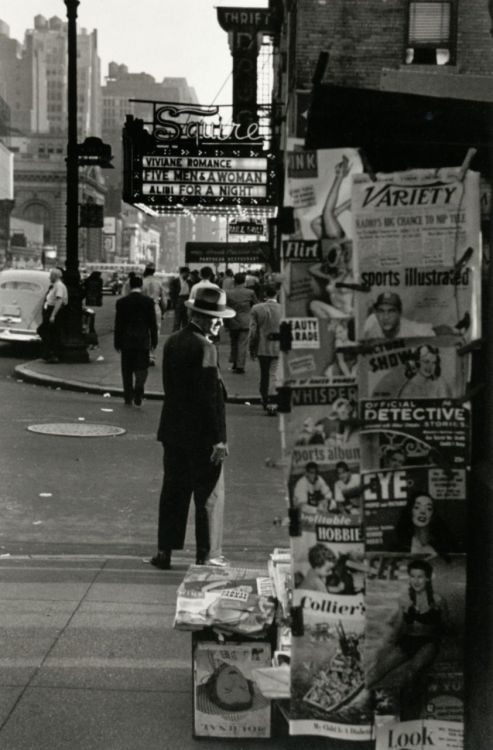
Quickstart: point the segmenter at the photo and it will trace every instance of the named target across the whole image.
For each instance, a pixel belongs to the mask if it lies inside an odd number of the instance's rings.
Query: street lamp
[[[82,332],[82,293],[80,283],[78,248],[78,231],[79,217],[78,194],[79,190],[78,177],[77,117],[77,10],[80,0],[64,0],[67,9],[68,29],[68,83],[67,90],[68,132],[66,166],[66,276],[66,280],[69,296],[66,314],[63,357],[65,361],[76,362],[89,362],[89,357],[86,342]]]

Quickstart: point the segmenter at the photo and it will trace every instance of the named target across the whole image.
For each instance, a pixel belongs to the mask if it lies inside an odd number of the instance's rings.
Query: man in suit
[[[158,340],[157,324],[153,300],[142,294],[142,277],[135,276],[130,279],[130,291],[128,295],[120,298],[116,304],[116,311],[114,335],[114,348],[121,353],[121,367],[125,404],[140,406],[143,398],[145,382],[147,378],[150,356],[150,351],[156,348]]]
[[[218,333],[222,319],[233,317],[235,312],[226,306],[226,295],[219,287],[203,287],[198,289],[194,300],[187,300],[186,305],[191,311],[190,321],[185,328],[171,335],[165,344],[163,352],[163,382],[164,400],[157,438],[164,447],[164,478],[160,498],[158,528],[158,552],[149,562],[161,569],[170,569],[172,549],[183,549],[190,501],[193,493],[195,506],[196,564],[205,564],[211,551],[207,502],[219,479],[223,461],[228,454],[225,418],[225,391],[218,369],[216,348],[209,337]]]
[[[275,415],[276,374],[279,362],[279,335],[282,313],[281,306],[277,299],[277,292],[274,285],[266,285],[265,290],[266,300],[253,306],[250,314],[249,343],[250,355],[252,359],[258,358],[260,373],[260,382],[259,387],[263,409],[270,415]]]
[[[227,302],[236,313],[235,318],[228,324],[228,328],[230,337],[230,359],[232,371],[237,374],[244,374],[245,370],[250,313],[251,308],[258,301],[254,290],[245,286],[246,276],[244,273],[237,273],[234,277],[234,288],[227,292]]]
[[[170,287],[171,298],[174,309],[174,318],[173,331],[177,331],[187,325],[188,320],[188,316],[185,303],[189,296],[191,287],[190,278],[190,271],[187,266],[179,267],[179,276],[172,280]]]

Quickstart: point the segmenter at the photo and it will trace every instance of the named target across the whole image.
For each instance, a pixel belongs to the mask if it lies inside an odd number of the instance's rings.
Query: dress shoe
[[[228,560],[225,556],[221,555],[218,556],[213,558],[209,558],[207,562],[207,564],[215,567],[219,567],[223,568],[228,566],[230,564]]]
[[[150,559],[150,563],[156,567],[162,570],[167,570],[171,569],[171,551],[166,551],[162,552],[158,552],[155,556]]]
[[[140,395],[135,395],[134,398],[134,404],[137,406],[141,406],[142,402],[142,396]]]

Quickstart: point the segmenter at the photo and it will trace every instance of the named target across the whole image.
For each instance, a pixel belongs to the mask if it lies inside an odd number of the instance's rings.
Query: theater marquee
[[[218,108],[195,105],[170,105],[154,103],[154,115],[152,124],[147,124],[129,115],[124,128],[124,201],[156,208],[179,208],[188,206],[213,207],[257,207],[274,206],[276,202],[276,165],[274,155],[265,149],[257,126],[254,122],[245,130],[234,124],[225,124],[218,115]]]

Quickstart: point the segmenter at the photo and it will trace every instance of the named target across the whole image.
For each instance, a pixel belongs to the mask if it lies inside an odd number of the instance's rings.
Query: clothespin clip
[[[347,353],[352,352],[357,355],[362,354],[368,354],[373,352],[375,345],[368,343],[363,343],[363,342],[356,345],[341,346],[337,346],[335,350],[338,353]]]
[[[481,383],[473,387],[466,389],[466,393],[463,396],[456,399],[456,402],[461,405],[465,403],[473,400],[477,395],[483,391],[485,387],[485,383]]]
[[[476,148],[471,147],[468,150],[465,157],[460,169],[459,174],[459,181],[463,181],[468,170],[471,162],[477,152]]]
[[[367,156],[365,152],[362,148],[359,148],[358,151],[363,164],[364,172],[368,174],[370,178],[373,182],[377,182],[376,174],[372,168]]]
[[[458,273],[470,260],[473,256],[474,250],[472,247],[468,247],[464,252],[460,259],[455,263],[454,268],[454,273]]]
[[[300,637],[304,635],[303,609],[301,606],[291,607],[291,629],[292,635],[296,637]]]
[[[291,413],[291,388],[288,386],[281,386],[276,389],[277,397],[277,411],[280,413]]]
[[[457,324],[453,327],[460,331],[461,330],[467,331],[469,328],[471,324],[471,318],[469,312],[466,312],[461,320],[459,320]]]
[[[457,348],[457,353],[460,357],[468,354],[474,351],[480,350],[485,342],[485,338],[480,338],[472,341],[462,346]]]
[[[289,508],[288,512],[289,520],[289,537],[297,537],[301,536],[301,525],[300,512],[299,508]]]
[[[291,350],[292,340],[292,335],[291,326],[290,322],[286,321],[282,321],[280,325],[279,339],[280,343],[280,350],[283,352],[288,352]]]
[[[335,287],[340,288],[348,289],[364,293],[368,293],[371,292],[371,286],[364,284],[348,283],[340,282],[336,282]]]

